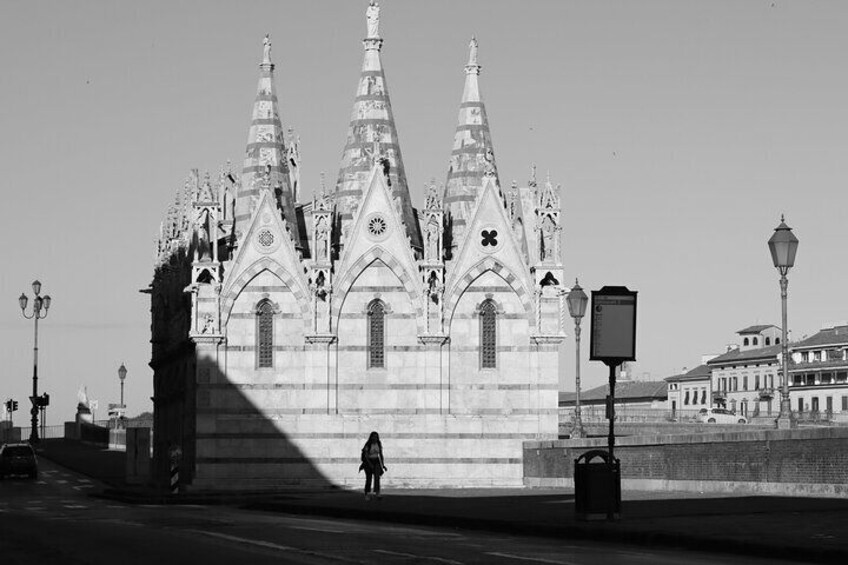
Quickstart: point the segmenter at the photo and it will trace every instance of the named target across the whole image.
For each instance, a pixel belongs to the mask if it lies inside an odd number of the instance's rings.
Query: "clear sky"
[[[790,272],[790,326],[796,338],[846,318],[848,262],[843,261],[848,175],[848,4],[839,2],[735,1],[600,2],[475,0],[449,1],[384,0],[381,21],[384,63],[414,204],[422,205],[424,184],[432,177],[444,182],[462,88],[468,41],[473,33],[480,41],[481,82],[502,182],[526,182],[531,162],[563,186],[565,262],[568,283],[576,276],[588,291],[611,283],[640,291],[636,371],[660,379],[698,364],[703,353],[721,352],[747,324],[780,322],[779,288],[766,243],[783,212],[801,242],[796,267]],[[86,2],[0,1],[0,162],[3,217],[0,232],[6,245],[0,275],[0,396],[21,401],[16,424],[28,421],[26,398],[31,390],[32,323],[22,319],[16,299],[38,277],[54,300],[49,317],[40,326],[40,391],[51,392],[50,425],[72,418],[80,385],[102,406],[119,400],[118,365],[127,365],[126,396],[130,415],[152,408],[148,296],[138,293],[152,278],[154,236],[167,206],[192,166],[214,172],[228,159],[241,165],[265,33],[271,33],[283,124],[294,126],[301,136],[302,181],[308,198],[324,170],[332,183],[337,173],[362,57],[365,0],[280,2]],[[569,330],[561,379],[564,390],[573,390],[573,341]],[[603,383],[606,369],[584,360],[585,387]]]

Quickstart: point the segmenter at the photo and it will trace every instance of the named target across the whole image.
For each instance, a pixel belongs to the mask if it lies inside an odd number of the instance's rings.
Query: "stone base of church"
[[[198,422],[197,455],[194,477],[189,490],[272,490],[290,488],[362,488],[365,477],[359,470],[361,448],[372,430],[380,433],[388,472],[383,477],[384,488],[454,488],[519,487],[523,485],[523,441],[556,440],[557,418],[555,411],[551,414],[511,416],[506,414],[494,415],[302,415],[298,417],[258,418],[218,417]]]

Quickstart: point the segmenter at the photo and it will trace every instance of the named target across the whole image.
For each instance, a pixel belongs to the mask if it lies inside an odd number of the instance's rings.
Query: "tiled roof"
[[[690,370],[685,373],[666,378],[664,382],[675,382],[699,380],[711,378],[711,368],[706,364],[702,364]]]
[[[665,381],[623,381],[616,384],[615,395],[617,400],[635,400],[639,399],[658,400],[665,400],[667,397],[667,385]],[[609,393],[609,386],[606,384],[601,386],[581,392],[581,402],[590,401],[604,400]],[[570,392],[559,392],[559,405],[574,403],[576,398],[576,393]]]
[[[837,345],[841,346],[848,345],[848,325],[843,325],[830,328],[826,328],[819,331],[819,332],[792,345],[792,349],[808,348],[813,347],[820,347],[826,345]]]
[[[778,326],[770,325],[754,325],[738,331],[737,334],[758,334],[767,329]]]
[[[781,345],[776,345],[746,350],[734,349],[719,356],[707,362],[707,365],[711,365],[734,363],[740,363],[748,361],[776,358],[781,352]]]

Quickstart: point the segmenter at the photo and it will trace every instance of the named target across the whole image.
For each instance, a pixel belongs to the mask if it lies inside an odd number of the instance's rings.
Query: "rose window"
[[[379,237],[385,234],[387,230],[387,222],[382,216],[376,216],[372,217],[368,223],[368,230],[371,235],[375,237]]]
[[[265,229],[260,231],[257,237],[257,241],[260,247],[267,248],[271,247],[275,241],[275,237],[273,233],[269,230]]]

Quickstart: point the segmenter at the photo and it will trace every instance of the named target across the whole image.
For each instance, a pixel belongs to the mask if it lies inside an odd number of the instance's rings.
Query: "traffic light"
[[[18,401],[14,400],[12,400],[11,403],[11,410],[9,411],[13,412],[18,410]]]
[[[43,393],[41,406],[45,407],[49,406],[49,403],[50,397],[48,393]]]

